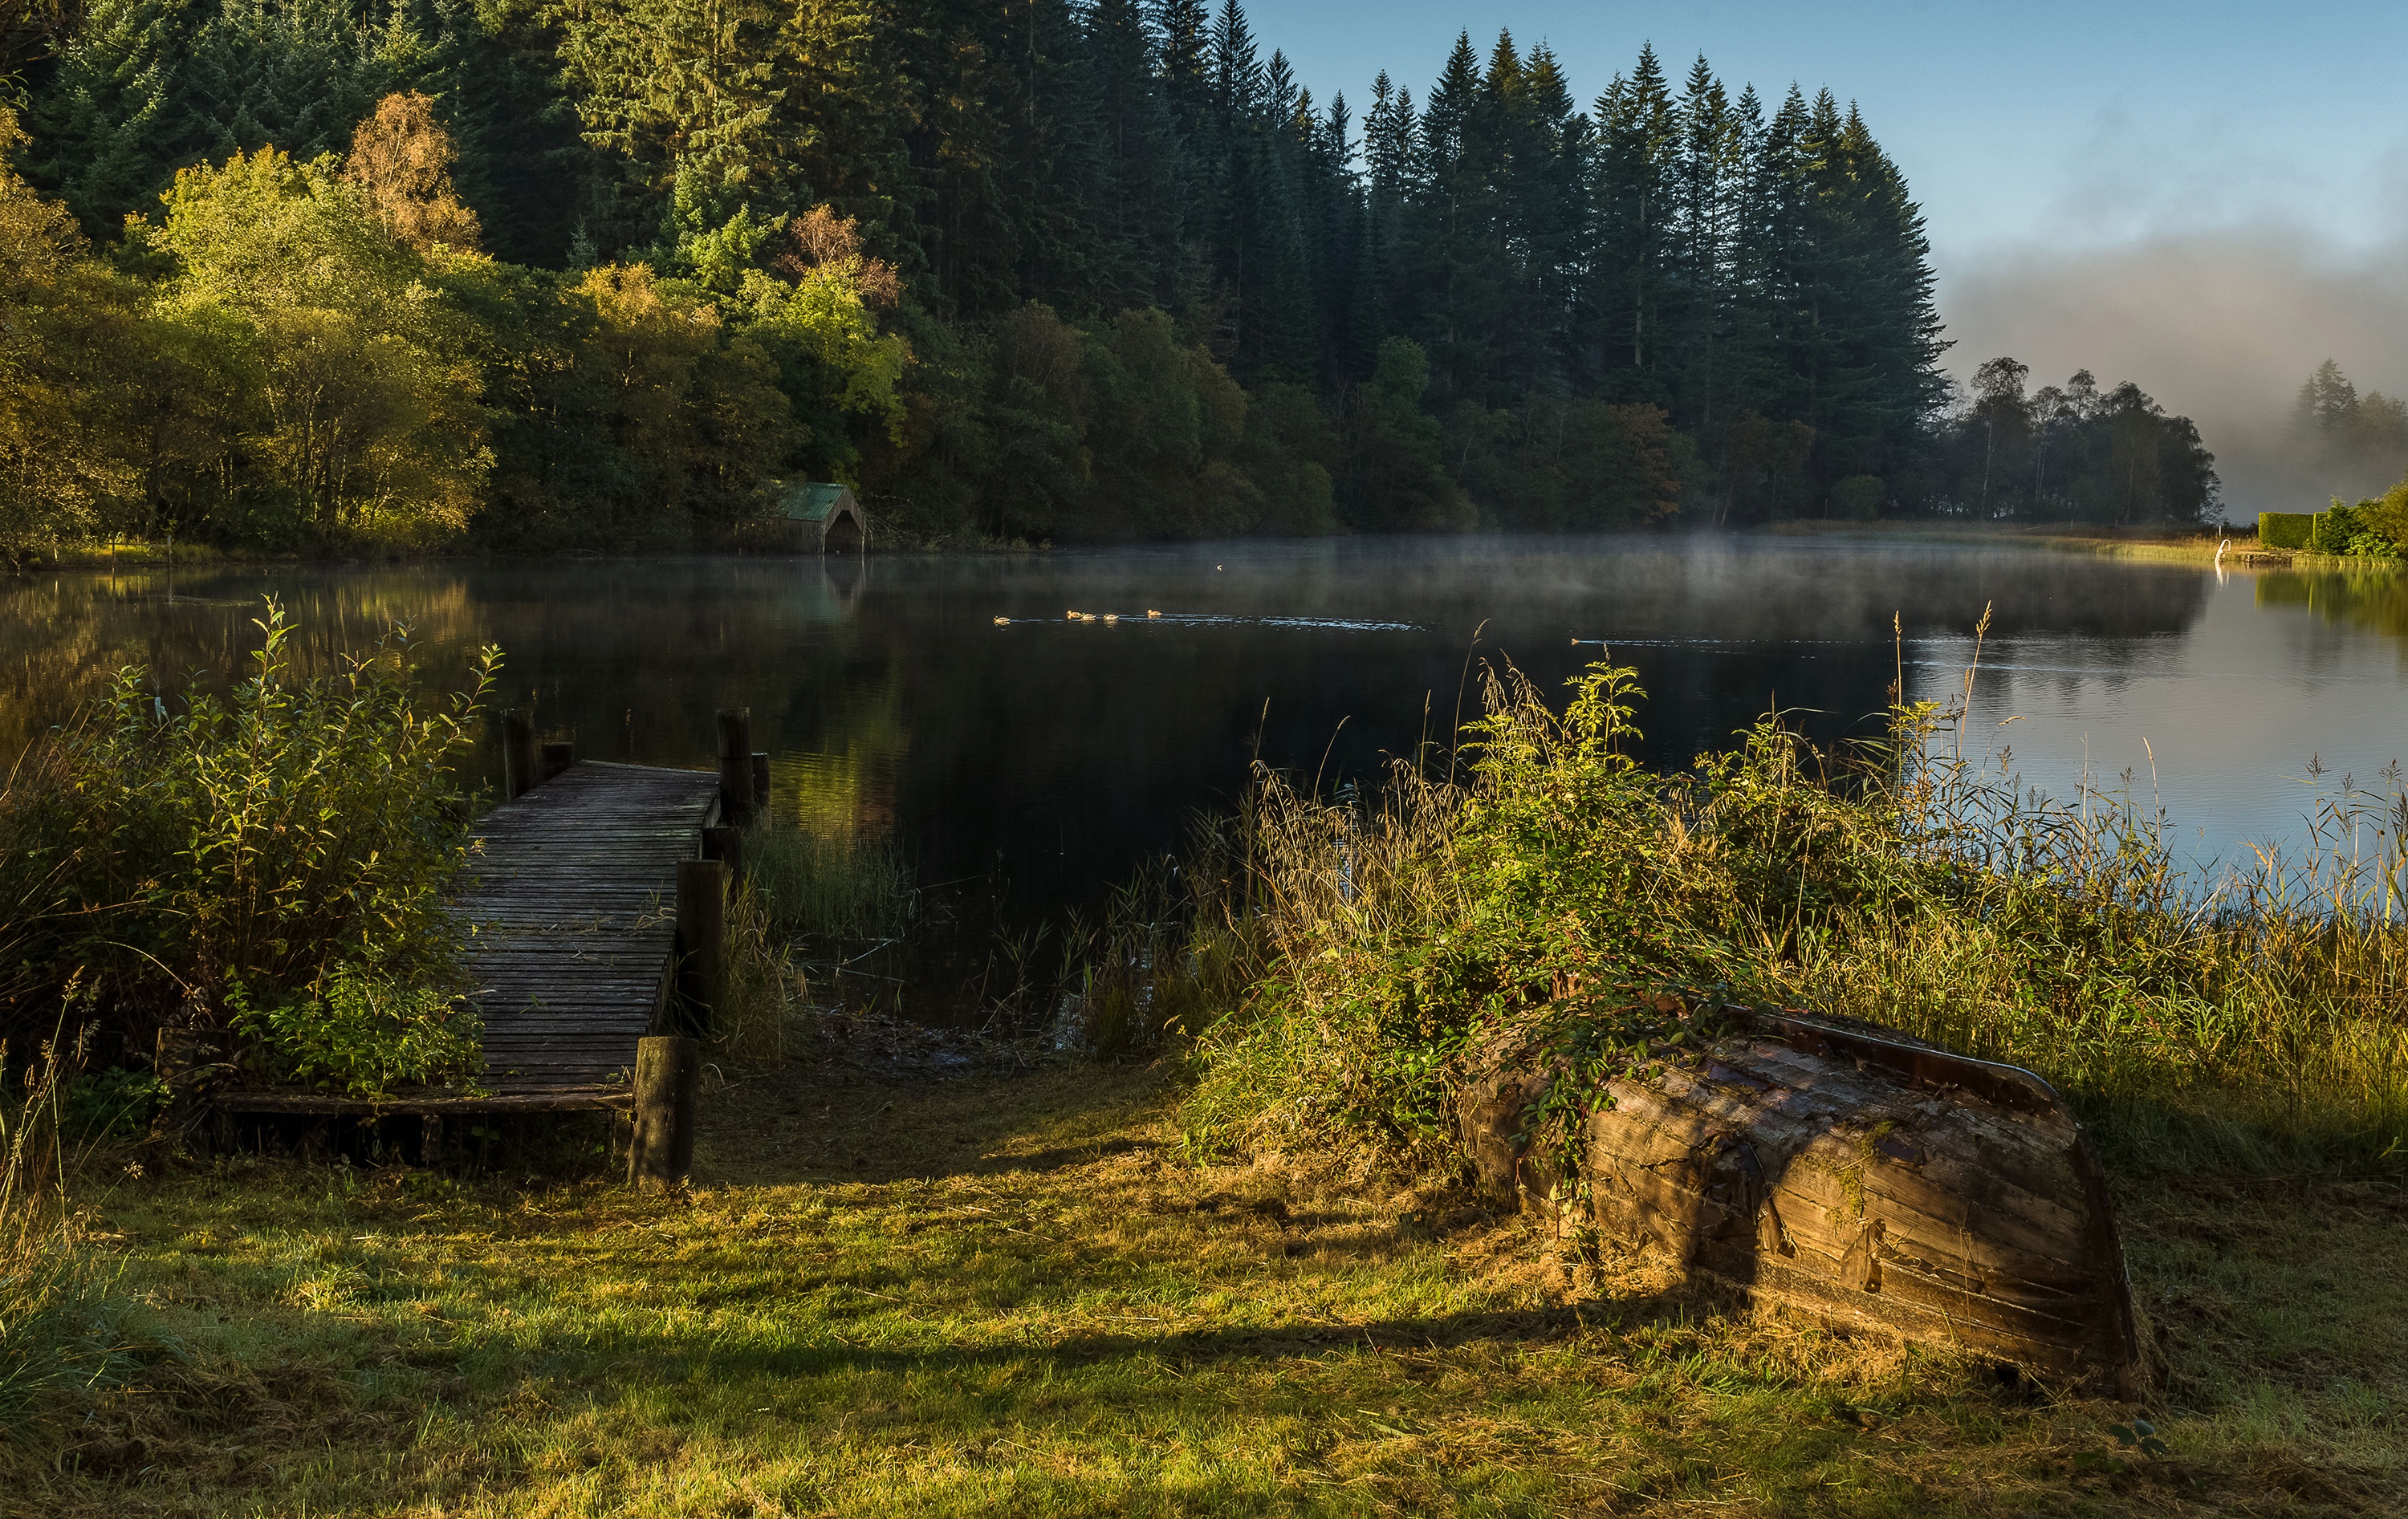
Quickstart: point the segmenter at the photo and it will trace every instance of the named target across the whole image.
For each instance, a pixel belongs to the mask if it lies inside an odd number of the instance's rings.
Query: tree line
[[[92,0],[67,21],[0,36],[26,82],[8,202],[25,224],[0,296],[14,304],[9,533],[176,532],[272,546],[352,538],[517,546],[664,544],[761,508],[781,480],[834,477],[855,484],[897,533],[928,541],[1630,525],[1671,516],[1731,525],[1794,516],[1969,510],[1920,210],[1866,122],[1829,92],[1731,93],[1702,58],[1676,82],[1650,49],[1583,109],[1551,50],[1461,37],[1423,97],[1380,75],[1359,118],[1342,95],[1318,103],[1275,48],[1266,58],[1236,0],[1052,0],[1008,7],[891,0]]]

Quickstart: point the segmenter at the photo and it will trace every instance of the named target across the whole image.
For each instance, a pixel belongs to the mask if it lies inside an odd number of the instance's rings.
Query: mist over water
[[[2032,366],[2031,384],[2060,383],[2077,369],[2091,369],[2103,388],[2131,380],[2172,412],[2192,417],[2216,461],[2227,518],[2246,523],[2261,510],[2315,510],[2334,493],[2354,500],[2395,482],[2398,468],[2329,476],[2300,468],[2286,443],[2292,406],[2301,383],[2329,356],[2361,390],[2408,394],[2408,236],[2395,236],[2370,246],[2342,245],[2281,222],[2255,221],[2218,227],[2145,232],[2112,246],[2029,246],[1959,261],[1944,280],[1940,305],[1952,346],[1946,366],[1961,380],[1989,358],[2010,355]]]
[[[2014,546],[1658,537],[1622,538],[1262,542],[1004,556],[525,562],[364,568],[234,568],[165,576],[43,575],[0,590],[0,744],[10,748],[64,715],[118,664],[227,671],[256,643],[260,595],[282,596],[316,666],[371,643],[396,618],[412,623],[430,683],[453,684],[475,646],[491,640],[509,655],[498,705],[533,705],[545,738],[575,739],[580,757],[697,767],[710,764],[714,709],[749,705],[756,747],[770,750],[781,811],[823,834],[895,838],[931,882],[1002,870],[1018,903],[1039,907],[1091,900],[1150,853],[1177,848],[1191,812],[1231,806],[1254,758],[1332,786],[1369,780],[1477,708],[1480,662],[1511,660],[1546,690],[1606,654],[1641,671],[1644,760],[1677,767],[1776,705],[1820,741],[1877,731],[1888,684],[1902,663],[1910,698],[1943,699],[1957,688],[1983,606],[1995,603],[1971,741],[2009,744],[2028,781],[2057,793],[2133,768],[2145,804],[2154,752],[2157,795],[2199,850],[2229,855],[2245,838],[2296,834],[2310,757],[2366,780],[2408,751],[2408,583],[2126,563]],[[499,780],[498,739],[487,733],[477,759],[483,778]]]

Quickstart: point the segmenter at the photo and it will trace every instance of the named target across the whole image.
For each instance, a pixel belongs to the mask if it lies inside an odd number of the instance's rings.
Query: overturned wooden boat
[[[1799,1308],[1838,1327],[1884,1330],[1921,1342],[1956,1345],[2054,1382],[2135,1397],[2143,1379],[2141,1341],[2104,1177],[2086,1136],[2049,1083],[2023,1068],[1963,1056],[1851,1022],[1731,1007],[1714,1010],[1717,1037],[1578,1095],[1572,1143],[1547,1142],[1539,1115],[1561,1072],[1543,1042],[1499,1040],[1461,1093],[1457,1119],[1483,1184],[1586,1221],[1609,1248],[1666,1250],[1683,1268],[1764,1302]]]

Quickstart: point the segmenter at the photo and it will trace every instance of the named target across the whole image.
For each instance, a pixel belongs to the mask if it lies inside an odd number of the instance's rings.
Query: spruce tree
[[[91,0],[77,28],[60,46],[55,70],[31,101],[26,122],[35,143],[27,178],[61,198],[91,236],[106,237],[128,213],[148,213],[179,165],[174,138],[177,93],[194,26],[191,0]]]

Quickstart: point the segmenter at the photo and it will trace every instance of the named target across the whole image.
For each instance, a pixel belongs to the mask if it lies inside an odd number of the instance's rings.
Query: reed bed
[[[2408,804],[2395,773],[2376,793],[2344,784],[2320,793],[2303,845],[2201,871],[2178,860],[2161,817],[2133,803],[2130,785],[2056,800],[2020,789],[2006,763],[1963,753],[1973,671],[1955,702],[1895,707],[1885,740],[1820,752],[1770,717],[1679,775],[1650,773],[1625,755],[1641,697],[1631,671],[1598,664],[1578,678],[1561,712],[1508,667],[1486,680],[1484,710],[1442,774],[1400,764],[1376,794],[1321,799],[1265,773],[1249,812],[1260,968],[1243,1009],[1201,1039],[1202,1079],[1187,1108],[1190,1142],[1209,1148],[1356,1144],[1393,1157],[1453,1163],[1449,1094],[1459,1057],[1504,1022],[1550,1024],[1606,1051],[1660,994],[1796,1007],[1861,1019],[1965,1052],[2026,1066],[2058,1084],[2127,1165],[2325,1165],[2396,1154],[2408,1139]]]
[[[714,1059],[735,1068],[755,1071],[774,1068],[796,1053],[796,1028],[806,989],[790,943],[779,930],[768,902],[753,881],[746,881],[729,897],[723,929],[724,953],[720,1004],[715,1010],[710,1044]]]
[[[770,924],[779,931],[831,940],[901,937],[920,917],[920,892],[910,861],[890,842],[825,837],[765,822],[747,829],[743,845],[746,869]]]

